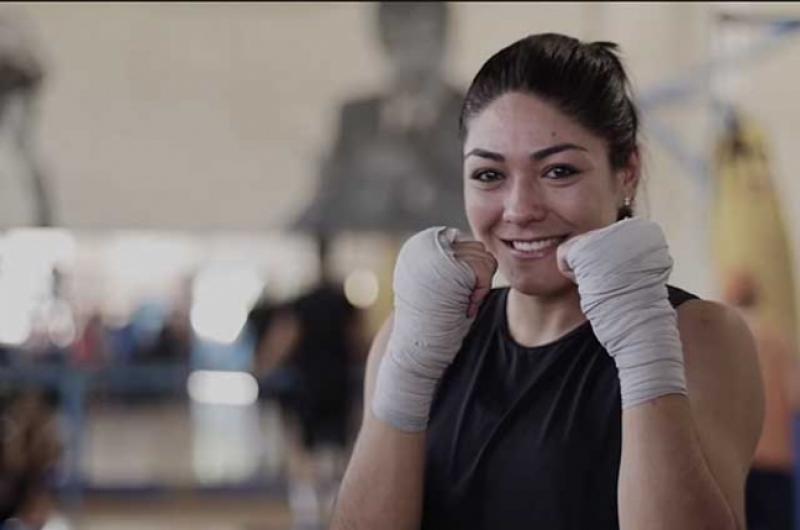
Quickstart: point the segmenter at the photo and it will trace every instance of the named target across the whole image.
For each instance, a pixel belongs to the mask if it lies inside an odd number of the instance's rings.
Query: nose
[[[541,221],[545,218],[547,211],[542,191],[538,182],[529,178],[515,178],[504,201],[503,221],[507,223],[522,225],[537,221]]]

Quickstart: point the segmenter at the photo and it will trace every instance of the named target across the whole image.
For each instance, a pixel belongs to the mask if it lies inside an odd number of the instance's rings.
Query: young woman
[[[433,228],[415,235],[403,246],[395,270],[395,311],[374,342],[369,361],[363,426],[339,494],[333,529],[648,529],[744,529],[743,488],[761,425],[762,397],[752,337],[736,313],[666,284],[672,265],[664,235],[655,223],[631,216],[641,167],[637,143],[638,120],[625,73],[612,43],[586,43],[558,34],[531,35],[498,52],[484,64],[469,88],[462,110],[465,205],[475,241],[468,241],[451,229]],[[511,285],[506,289],[489,289],[497,266]]]

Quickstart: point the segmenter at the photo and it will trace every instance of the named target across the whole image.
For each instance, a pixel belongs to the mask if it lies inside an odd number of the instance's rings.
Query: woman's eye
[[[545,174],[546,178],[558,180],[567,178],[579,172],[577,169],[571,166],[565,165],[560,165],[550,168]]]
[[[496,171],[492,170],[481,170],[474,173],[471,178],[474,180],[484,183],[490,183],[495,182],[501,179],[503,175]]]

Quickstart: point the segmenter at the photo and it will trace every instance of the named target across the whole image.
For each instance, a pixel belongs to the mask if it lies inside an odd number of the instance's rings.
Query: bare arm
[[[460,240],[456,231],[433,227],[414,235],[402,247],[395,270],[395,312],[378,334],[368,357],[365,385],[363,424],[340,490],[331,528],[335,530],[417,530],[421,524],[424,477],[426,426],[437,382],[457,354],[479,306],[490,290],[492,277],[497,267],[496,259],[478,241]],[[381,366],[391,334],[393,351]]]
[[[383,326],[376,337],[369,354],[365,384],[363,423],[350,461],[342,483],[333,516],[331,530],[401,530],[419,528],[421,518],[424,463],[425,433],[405,433],[379,420],[372,414],[371,405],[378,366],[385,352],[391,329],[391,317]]]
[[[753,339],[742,320],[731,310],[710,302],[695,301],[684,304],[679,311],[679,326],[683,345],[689,396],[669,395],[629,409],[623,413],[623,442],[619,486],[620,527],[625,530],[692,529],[732,530],[745,528],[744,511],[744,483],[760,432],[763,413],[763,398]]]

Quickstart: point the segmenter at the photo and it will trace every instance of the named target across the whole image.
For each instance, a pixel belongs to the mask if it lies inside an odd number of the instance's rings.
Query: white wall
[[[169,4],[31,4],[15,7],[29,16],[47,55],[49,70],[39,129],[40,147],[56,189],[59,220],[74,228],[269,229],[283,226],[309,201],[314,188],[318,158],[330,140],[338,103],[348,96],[380,88],[385,72],[373,34],[371,5],[359,3]],[[453,3],[454,22],[448,71],[452,80],[463,87],[489,54],[525,34],[542,31],[564,31],[585,38],[619,41],[638,92],[682,74],[709,57],[712,4],[668,3]],[[708,198],[692,178],[646,130],[649,160],[646,209],[665,226],[676,257],[675,281],[702,294],[712,294],[716,288],[709,271],[705,233]],[[800,109],[796,102],[800,51],[795,43],[752,66],[750,81],[740,98],[743,105],[758,113],[775,140],[776,174],[786,197],[800,197],[800,184],[790,171],[800,163],[796,127]],[[708,118],[702,98],[661,111],[657,117],[679,131],[682,140],[699,152],[708,144]],[[759,5],[766,10],[800,13],[799,5]],[[791,221],[800,220],[800,206],[787,200]],[[796,248],[800,248],[800,232],[792,230]]]

